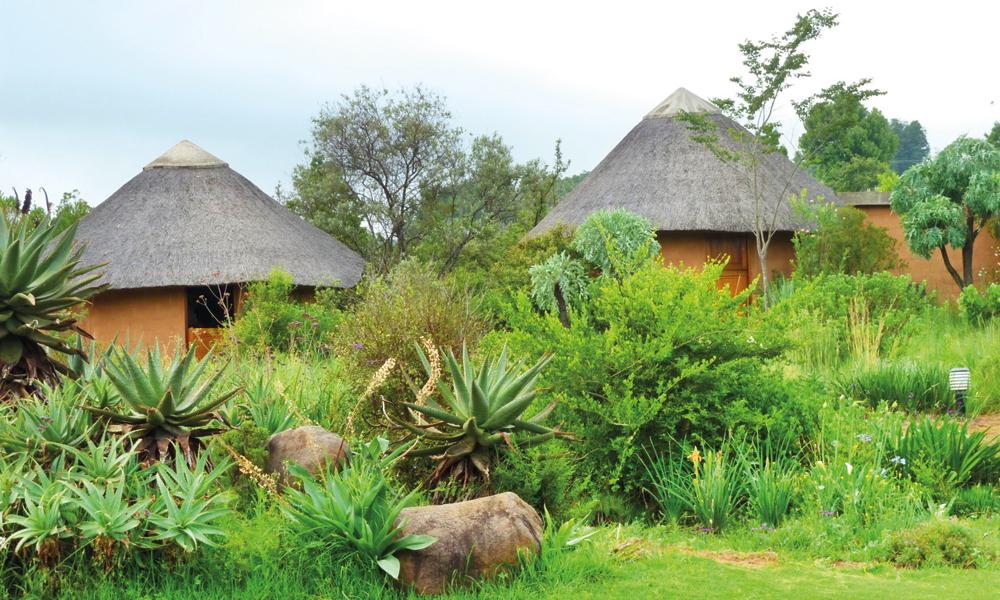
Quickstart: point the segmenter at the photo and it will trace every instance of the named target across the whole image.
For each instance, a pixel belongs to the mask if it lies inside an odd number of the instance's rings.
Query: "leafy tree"
[[[761,280],[766,306],[768,302],[769,286],[768,251],[778,227],[778,218],[790,192],[799,193],[791,188],[794,170],[790,170],[779,184],[782,193],[772,196],[765,191],[771,187],[764,180],[765,170],[760,168],[762,157],[768,153],[781,152],[779,123],[774,114],[782,93],[790,87],[795,79],[810,76],[805,69],[809,57],[800,50],[802,44],[819,37],[823,31],[836,25],[836,14],[827,9],[823,11],[810,10],[804,15],[798,15],[792,28],[769,41],[745,42],[739,46],[750,78],[734,77],[730,80],[740,88],[735,100],[715,100],[716,104],[729,116],[744,127],[740,130],[731,129],[725,133],[738,144],[735,151],[719,142],[714,121],[707,120],[704,114],[681,114],[680,119],[688,121],[694,140],[705,145],[725,165],[735,170],[752,198],[752,212],[740,215],[753,232],[762,273]]]
[[[893,118],[890,122],[890,127],[899,139],[899,146],[895,156],[890,163],[891,169],[900,175],[910,167],[923,161],[929,153],[930,149],[923,126],[917,121],[901,121]]]
[[[310,159],[310,182],[313,186],[326,185],[328,190],[347,191],[326,179],[318,180],[316,171],[338,174],[350,190],[353,200],[345,204],[343,195],[334,196],[338,208],[330,212],[338,217],[348,219],[347,223],[339,222],[338,227],[350,228],[351,213],[356,214],[366,235],[354,238],[356,247],[376,271],[383,272],[403,257],[422,238],[417,223],[423,204],[423,188],[443,182],[450,166],[461,158],[461,130],[451,125],[451,116],[443,98],[421,87],[404,90],[393,96],[387,89],[375,90],[362,85],[350,96],[344,95],[338,105],[325,107],[314,121],[312,149],[307,153]]]
[[[995,146],[1000,147],[1000,122],[995,122],[990,132],[986,134],[986,140]]]
[[[804,160],[804,164],[813,168],[817,178],[836,191],[863,191],[877,187],[879,174],[887,170],[889,162],[896,154],[898,138],[879,109],[868,109],[862,103],[869,98],[885,94],[881,90],[864,89],[872,80],[864,79],[854,84],[839,82],[823,90],[816,96],[796,105],[806,131],[799,139],[799,157]]]
[[[421,213],[419,224],[424,240],[416,254],[438,265],[441,274],[453,270],[463,258],[470,258],[484,266],[496,260],[499,249],[512,244],[545,215],[554,203],[556,182],[564,169],[560,148],[557,141],[555,166],[551,170],[537,159],[521,165],[515,162],[511,150],[498,134],[475,137],[468,153],[463,153],[454,165],[449,177],[440,185],[426,187],[423,191],[424,208]]]
[[[973,283],[973,248],[977,236],[1000,209],[1000,150],[988,141],[962,136],[934,157],[910,168],[905,172],[896,186],[891,199],[892,210],[901,215],[906,243],[913,253],[924,258],[928,258],[939,249],[946,268],[961,289]],[[947,246],[962,250],[963,271],[961,275],[952,264],[946,251]]]
[[[395,94],[362,86],[351,96],[344,95],[338,104],[324,108],[314,121],[312,146],[306,150],[308,162],[295,168],[291,195],[278,190],[278,196],[292,209],[360,253],[375,272],[384,273],[406,256],[416,255],[439,264],[441,273],[452,269],[467,255],[495,255],[494,242],[514,243],[519,235],[509,232],[511,224],[536,225],[554,204],[556,183],[565,169],[557,142],[555,165],[550,168],[537,159],[519,165],[499,135],[476,137],[467,151],[462,142],[462,129],[453,126],[444,98],[418,86]]]

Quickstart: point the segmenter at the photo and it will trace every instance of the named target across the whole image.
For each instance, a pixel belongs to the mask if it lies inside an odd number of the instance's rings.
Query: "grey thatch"
[[[207,285],[246,282],[265,278],[274,266],[291,273],[298,285],[315,286],[336,284],[341,287],[356,286],[365,264],[362,258],[340,242],[294,214],[214,156],[185,140],[158,158],[80,221],[76,240],[87,243],[83,258],[84,264],[107,263],[104,280],[115,289]]]
[[[693,140],[685,122],[676,120],[679,111],[707,114],[706,119],[716,123],[719,143],[735,151],[738,144],[727,133],[728,129],[743,130],[740,126],[722,114],[718,107],[680,87],[642,119],[598,166],[528,234],[534,236],[561,222],[570,225],[580,225],[594,210],[624,207],[652,220],[655,229],[661,231],[695,231],[750,232],[755,199],[742,175],[724,163],[702,144]],[[779,201],[776,231],[792,231],[796,228],[787,196],[807,190],[807,197],[836,201],[835,193],[778,152],[761,156],[758,174],[768,200]]]

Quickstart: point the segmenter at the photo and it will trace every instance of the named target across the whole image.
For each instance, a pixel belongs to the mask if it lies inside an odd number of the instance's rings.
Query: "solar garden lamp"
[[[970,381],[970,374],[968,368],[952,368],[949,373],[950,390],[955,393],[956,407],[959,414],[964,416],[966,413],[966,404],[965,400]]]

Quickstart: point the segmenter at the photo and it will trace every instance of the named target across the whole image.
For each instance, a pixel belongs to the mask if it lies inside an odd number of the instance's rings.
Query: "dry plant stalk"
[[[872,321],[870,311],[863,301],[855,297],[851,299],[848,309],[849,327],[849,337],[848,341],[850,348],[856,356],[862,359],[864,363],[871,364],[878,360],[880,352],[880,348],[885,326],[885,315],[881,316],[874,324]]]
[[[436,388],[436,383],[440,379],[442,372],[442,363],[438,349],[429,338],[421,336],[420,341],[426,352],[431,369],[430,375],[427,381],[417,395],[415,403],[420,404],[425,404],[426,399],[431,396]]]
[[[264,474],[262,470],[245,457],[234,451],[234,449],[221,439],[216,438],[216,442],[220,444],[232,457],[236,463],[238,468],[241,473],[247,476],[257,484],[267,490],[270,495],[284,502],[277,490],[276,479],[276,474]]]
[[[318,424],[303,415],[285,393],[285,389],[279,380],[275,379],[274,382],[274,386],[278,393],[285,403],[289,410],[296,418],[298,426],[317,426]]]
[[[366,390],[360,397],[351,413],[348,417],[345,424],[345,431],[350,432],[354,430],[352,429],[354,420],[357,415],[364,400],[368,397],[380,386],[384,383],[388,376],[395,367],[397,363],[396,358],[389,358],[379,369],[374,375]]]

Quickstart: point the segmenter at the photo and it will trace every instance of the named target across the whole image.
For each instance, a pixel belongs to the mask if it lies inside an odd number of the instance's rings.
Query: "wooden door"
[[[708,255],[710,259],[720,260],[729,259],[718,281],[718,288],[728,287],[733,296],[745,290],[749,283],[749,269],[748,240],[746,234],[731,234],[711,233],[708,239]]]

